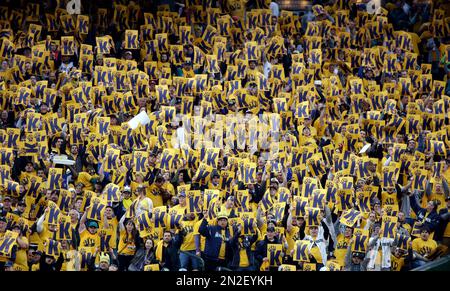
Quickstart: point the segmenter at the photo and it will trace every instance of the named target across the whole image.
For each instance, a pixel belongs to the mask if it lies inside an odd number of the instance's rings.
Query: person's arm
[[[428,259],[421,255],[416,251],[413,250],[413,259],[417,260],[428,261]]]
[[[91,257],[89,261],[88,262],[87,267],[88,265],[88,271],[95,271],[96,269],[95,263],[97,255],[99,251],[99,248],[97,247]]]
[[[293,226],[292,223],[292,211],[290,207],[289,209],[289,213],[286,225],[286,230],[289,234],[291,231]]]
[[[410,270],[412,269],[413,255],[413,251],[411,247],[408,249],[408,253],[405,259],[405,262],[403,267],[402,270]]]
[[[207,238],[210,238],[211,236],[211,234],[208,227],[208,222],[205,217],[203,219],[199,228],[199,233],[203,236]]]
[[[351,250],[353,239],[351,239],[347,248],[347,249],[344,261],[344,268],[347,270],[349,270],[350,267],[352,262],[352,250]]]
[[[61,252],[60,255],[55,263],[54,268],[55,266],[55,271],[60,271],[64,262],[64,256]]]
[[[17,237],[17,242],[18,246],[22,249],[27,249],[29,245],[27,241],[25,241],[22,237],[18,236],[20,237]]]
[[[78,177],[78,172],[75,168],[74,166],[68,165],[68,167],[70,171],[72,173],[72,177],[75,181]]]
[[[123,215],[119,221],[119,230],[121,231],[125,230],[124,222],[126,218],[126,215]]]
[[[152,213],[153,207],[153,201],[149,198],[148,197],[146,198],[148,203],[149,208],[148,212],[151,213]]]
[[[45,216],[48,211],[48,209],[47,207],[45,211],[38,220],[36,224],[36,229],[38,233],[42,233],[44,229],[44,224]]]
[[[108,219],[106,215],[106,211],[104,211],[103,220],[103,224],[105,229],[108,229],[109,228],[109,224]]]
[[[430,227],[430,231],[433,232],[438,228],[440,221],[440,215],[436,213],[431,213],[433,214],[429,216],[430,220],[430,222],[426,222],[429,226]]]
[[[284,167],[283,171],[282,169],[282,174],[283,180],[282,185],[283,187],[287,187],[287,167]]]
[[[368,248],[369,249],[370,249],[374,247],[377,243],[379,239],[379,237],[372,237],[369,239]]]
[[[201,255],[201,239],[200,234],[195,234],[194,237],[195,243],[196,255],[199,256]]]
[[[340,233],[341,235],[341,226],[339,218],[338,218],[333,225],[334,227],[335,232],[336,236],[337,237]]]
[[[397,194],[398,200],[401,200],[403,193],[406,193],[411,187],[412,183],[414,179],[414,178],[412,175],[408,180],[407,184],[403,187],[397,184],[396,183]]]
[[[45,261],[45,258],[46,256],[44,251],[40,257],[39,264],[39,270],[40,272],[44,271],[48,271],[48,269],[47,265]]]
[[[117,256],[116,255],[114,252],[113,248],[110,248],[109,251],[110,258],[111,260],[111,264],[115,264],[117,266],[119,265]]]
[[[92,206],[88,206],[83,214],[83,215],[80,220],[78,231],[81,234],[84,230],[85,232],[86,227],[87,215],[88,209]]]
[[[175,235],[173,243],[174,243],[174,247],[178,250],[179,250],[183,242],[184,238],[184,231],[180,230],[178,233],[178,234]]]
[[[448,222],[448,221],[450,218],[450,212],[445,212],[447,213],[444,213],[440,215],[440,219],[444,222]]]
[[[236,247],[238,244],[238,240],[241,230],[241,226],[240,223],[237,227],[236,224],[233,228],[233,233],[234,231],[232,238],[231,236],[230,244],[232,247]]]
[[[264,245],[264,241],[259,241],[256,247],[255,256],[255,257],[258,263],[258,267],[261,266],[261,265],[263,261],[266,256],[266,251]]]
[[[430,180],[427,179],[425,191],[425,195],[426,195],[428,199],[430,198],[432,190],[432,183],[431,185]]]
[[[450,189],[447,181],[443,176],[442,178],[442,184],[444,193],[446,197],[450,196]]]
[[[417,215],[422,209],[418,204],[416,199],[417,199],[415,194],[414,194],[410,196],[410,205],[413,210]]]
[[[257,226],[260,230],[264,224],[263,218],[262,215],[262,211],[260,207],[258,207],[257,212],[256,220],[257,222]]]

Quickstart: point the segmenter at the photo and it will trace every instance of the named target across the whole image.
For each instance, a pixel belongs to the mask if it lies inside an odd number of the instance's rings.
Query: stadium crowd
[[[448,113],[450,105],[450,4],[446,1],[409,0],[393,1],[307,1],[299,11],[282,10],[282,1],[258,0],[189,0],[167,3],[146,0],[82,1],[78,12],[64,0],[27,1],[13,0],[0,3],[0,271],[163,271],[193,270],[316,271],[403,271],[419,267],[449,253],[450,241],[450,126]]]

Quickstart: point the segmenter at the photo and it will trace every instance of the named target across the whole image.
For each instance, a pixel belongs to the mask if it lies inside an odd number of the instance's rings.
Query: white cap
[[[131,188],[129,186],[125,186],[123,190],[123,192],[127,192],[125,191],[131,192]]]

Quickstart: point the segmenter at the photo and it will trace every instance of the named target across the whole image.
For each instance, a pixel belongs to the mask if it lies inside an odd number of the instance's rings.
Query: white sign
[[[370,1],[366,3],[366,9],[369,14],[379,14],[381,9],[381,0],[370,0]]]
[[[139,125],[140,124],[145,125],[149,123],[150,123],[150,119],[146,112],[147,111],[142,111],[130,120],[128,123],[130,127],[130,128],[134,129],[138,127]]]
[[[73,14],[81,14],[81,4],[80,0],[71,0],[67,3],[66,8],[67,12],[72,15]]]

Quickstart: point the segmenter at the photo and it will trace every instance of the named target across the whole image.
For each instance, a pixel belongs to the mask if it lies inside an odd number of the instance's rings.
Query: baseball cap
[[[131,192],[131,188],[129,186],[125,186],[123,189],[123,192]]]
[[[89,221],[87,226],[90,227],[99,228],[98,222],[94,220],[91,220]]]
[[[2,216],[0,217],[0,221],[5,222],[7,222],[6,217]]]
[[[25,201],[20,201],[18,204],[18,206],[26,206],[26,205]]]
[[[11,201],[11,197],[9,196],[5,196],[3,199],[3,201],[9,200],[10,201]]]

